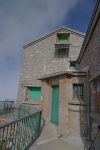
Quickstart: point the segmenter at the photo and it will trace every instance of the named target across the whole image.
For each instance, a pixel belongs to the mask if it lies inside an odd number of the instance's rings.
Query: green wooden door
[[[53,86],[52,97],[52,105],[51,118],[51,122],[57,125],[58,124],[58,120],[59,108],[59,87],[57,86]]]
[[[41,100],[41,87],[31,87],[30,90],[30,100],[39,101]]]

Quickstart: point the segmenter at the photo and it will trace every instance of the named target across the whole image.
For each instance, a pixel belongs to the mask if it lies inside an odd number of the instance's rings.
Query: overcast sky
[[[21,65],[23,56],[23,45],[36,39],[43,35],[44,35],[59,27],[64,26],[83,32],[86,32],[87,27],[95,4],[96,0],[0,0],[0,100],[7,98],[16,99],[17,97],[18,89],[18,85],[20,74]]]

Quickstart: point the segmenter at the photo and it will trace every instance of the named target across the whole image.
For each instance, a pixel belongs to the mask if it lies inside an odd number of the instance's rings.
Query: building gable
[[[63,27],[62,27],[58,29],[54,31],[53,31],[46,35],[39,38],[40,39],[34,40],[34,41],[29,43],[22,47],[24,48],[24,49],[36,43],[38,43],[38,42],[43,40],[55,34],[60,33],[66,33],[64,32],[68,33],[66,32],[73,34],[75,34],[76,35],[84,38],[85,34],[75,30],[69,28]]]

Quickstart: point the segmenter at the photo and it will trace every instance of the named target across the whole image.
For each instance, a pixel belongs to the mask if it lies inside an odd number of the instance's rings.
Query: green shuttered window
[[[58,37],[58,42],[61,44],[69,44],[70,40],[69,42],[69,35],[65,34],[59,34]]]
[[[30,90],[30,100],[39,101],[41,100],[41,87],[31,87]]]

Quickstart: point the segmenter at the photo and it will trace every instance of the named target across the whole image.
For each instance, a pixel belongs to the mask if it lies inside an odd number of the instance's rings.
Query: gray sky
[[[16,99],[18,90],[18,85],[19,79],[22,60],[23,49],[23,45],[36,39],[42,35],[46,34],[56,28],[67,24],[70,14],[71,16],[71,11],[76,8],[77,4],[80,0],[0,0],[0,99],[9,98]],[[66,24],[62,24],[65,20]]]

